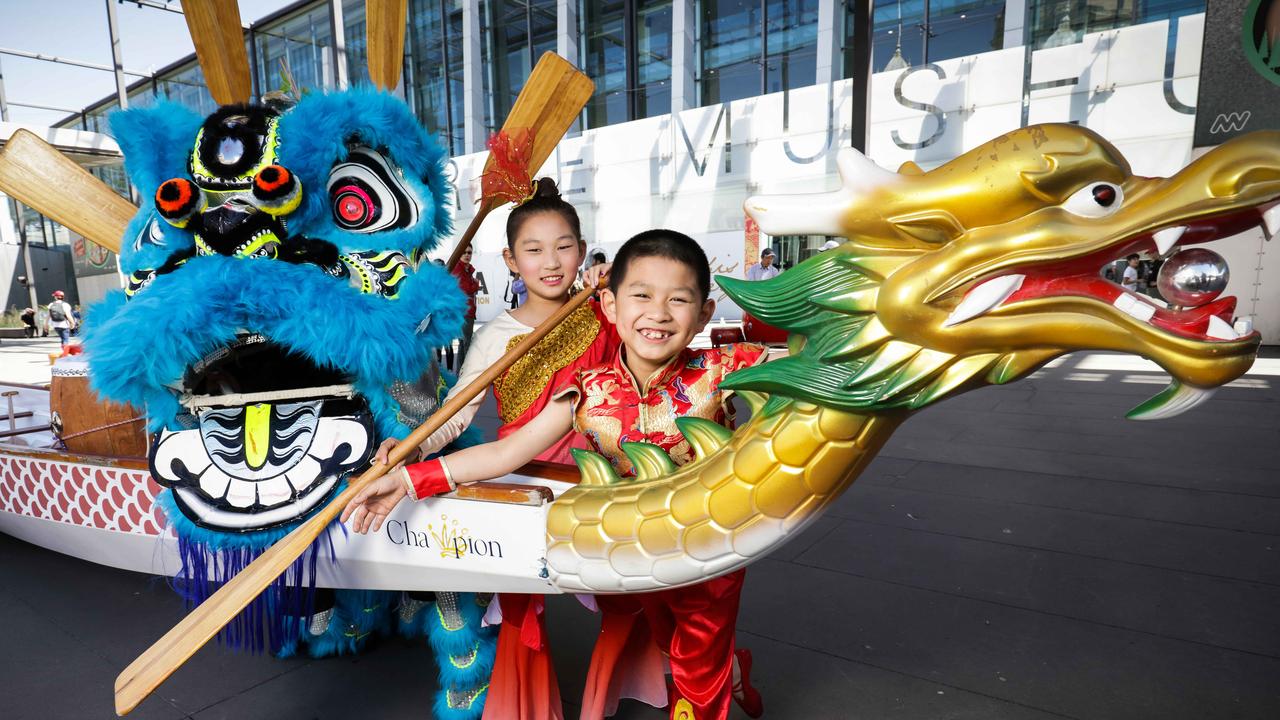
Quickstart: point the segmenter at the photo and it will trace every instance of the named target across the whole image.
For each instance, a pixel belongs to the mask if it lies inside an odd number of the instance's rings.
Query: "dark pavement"
[[[925,411],[902,428],[856,486],[807,532],[748,572],[738,637],[755,655],[755,680],[765,699],[767,718],[1004,719],[1280,718],[1280,361],[1271,358],[1206,404],[1170,421],[1126,422],[1122,413],[1161,388],[1160,375],[1118,356],[1074,356],[1030,380],[970,394]],[[163,580],[92,565],[0,536],[0,720],[112,717],[111,683],[122,668],[182,616],[180,604]],[[394,639],[357,658],[279,661],[206,647],[130,717],[257,720],[428,718],[435,671],[426,645]],[[574,718],[597,621],[571,598],[551,598],[549,626],[568,717]],[[620,718],[663,718],[665,713],[625,702]]]

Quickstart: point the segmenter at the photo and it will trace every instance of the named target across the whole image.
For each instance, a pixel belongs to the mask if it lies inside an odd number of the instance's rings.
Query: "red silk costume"
[[[650,634],[669,659],[675,690],[669,707],[672,720],[722,720],[728,716],[733,680],[734,630],[745,569],[712,580],[683,588],[626,596],[598,596],[604,618],[590,666],[581,718],[598,718],[616,709],[619,679],[615,670],[633,672],[622,659]],[[673,421],[678,417],[699,417],[732,427],[732,417],[727,395],[719,390],[720,381],[731,372],[766,360],[767,349],[757,345],[740,344],[702,350],[685,350],[641,386],[631,374],[618,351],[610,362],[580,372],[557,396],[575,396],[574,425],[622,475],[634,475],[632,464],[620,448],[622,442],[644,441],[664,448],[678,466],[693,460],[695,454]],[[641,612],[648,624],[637,622]]]
[[[615,355],[619,346],[619,339],[615,328],[604,316],[598,302],[593,300],[573,313],[493,383],[493,389],[503,423],[497,432],[500,438],[512,433],[537,416],[552,399],[552,391],[569,382],[581,369],[598,364]],[[542,617],[543,595],[503,594],[498,597],[503,616],[494,668],[486,698],[483,719],[488,720],[561,720],[563,715],[557,680],[546,643],[545,625]],[[573,465],[571,448],[588,448],[585,439],[572,431],[536,459]],[[517,335],[508,341],[508,349],[518,343],[525,335]]]

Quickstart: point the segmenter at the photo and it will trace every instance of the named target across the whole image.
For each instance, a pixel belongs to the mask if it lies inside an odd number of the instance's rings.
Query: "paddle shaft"
[[[450,399],[422,425],[390,451],[387,464],[376,463],[349,484],[346,489],[309,519],[271,547],[184,618],[120,674],[115,685],[116,712],[121,715],[127,714],[294,563],[339,514],[349,501],[358,493],[412,453],[449,419],[482,392],[515,362],[586,301],[593,293],[584,291],[568,302],[459,393]]]

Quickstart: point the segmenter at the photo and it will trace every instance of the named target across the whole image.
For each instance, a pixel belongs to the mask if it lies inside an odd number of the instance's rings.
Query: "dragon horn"
[[[871,194],[883,187],[902,181],[903,176],[881,167],[853,148],[842,148],[837,157],[837,169],[843,186],[829,193],[788,195],[759,195],[748,198],[744,205],[745,211],[760,225],[760,229],[769,235],[788,234],[811,234],[845,236],[844,216],[862,196]]]

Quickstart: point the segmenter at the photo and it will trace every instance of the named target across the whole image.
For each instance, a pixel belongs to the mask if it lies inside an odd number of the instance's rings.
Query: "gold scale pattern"
[[[737,569],[777,547],[820,515],[821,510],[850,485],[903,419],[899,414],[860,415],[795,401],[786,409],[750,419],[722,447],[669,475],[657,479],[569,489],[551,505],[547,523],[548,541],[547,561],[553,584],[564,590],[602,593],[643,591],[685,585]]]

